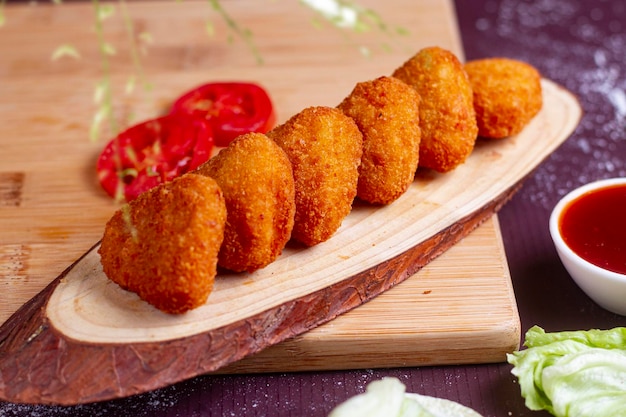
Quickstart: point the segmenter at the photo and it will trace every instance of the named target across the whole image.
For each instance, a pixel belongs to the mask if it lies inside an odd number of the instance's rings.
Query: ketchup
[[[614,185],[585,193],[568,204],[565,208],[560,218],[559,227],[564,240],[569,247],[585,260],[600,267],[617,273],[626,274],[626,185]]]

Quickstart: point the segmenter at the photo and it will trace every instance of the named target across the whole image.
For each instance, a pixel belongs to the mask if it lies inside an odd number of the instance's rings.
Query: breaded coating
[[[192,174],[186,174],[170,182],[162,184],[143,194],[115,213],[106,225],[99,252],[105,274],[124,289],[137,293],[139,297],[166,313],[183,313],[205,303],[212,289],[216,273],[217,255],[223,239],[226,219],[226,205],[221,191],[214,179]]]
[[[295,183],[296,214],[292,238],[308,246],[312,246],[327,240],[334,234],[350,211],[356,194],[359,167],[361,159],[363,142],[362,135],[353,119],[345,115],[339,109],[327,107],[308,107],[292,117],[285,123],[267,133],[287,154],[292,164]]]
[[[489,58],[469,62],[464,65],[472,86],[474,98],[474,106],[476,113],[479,136],[494,139],[504,138],[519,133],[542,108],[542,99],[541,76],[537,69],[527,63],[507,58]]]
[[[473,102],[471,86],[461,63],[453,53],[439,47],[430,47],[423,49],[394,71],[393,75],[416,89],[420,96],[420,119],[421,137],[419,166],[430,168],[439,172],[451,171],[466,160],[473,150],[478,131]]]
[[[346,97],[338,107],[355,121],[363,136],[363,152],[359,174],[357,196],[361,199],[370,203],[389,204],[402,195],[412,182],[418,165],[420,138],[419,115],[419,105],[420,97],[415,89],[396,78],[383,76],[371,81],[358,83],[348,97]]]
[[[295,205],[294,197],[295,193],[292,167],[284,151],[273,141],[262,133],[249,133],[238,137],[214,157],[199,167],[196,172],[214,178],[224,193],[227,210],[227,221],[224,239],[219,255],[218,264],[223,267],[236,272],[246,271],[251,272],[266,266],[277,258],[290,238],[294,223]]]

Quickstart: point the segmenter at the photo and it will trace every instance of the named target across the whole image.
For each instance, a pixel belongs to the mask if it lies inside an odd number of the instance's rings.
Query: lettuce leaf
[[[397,378],[384,378],[380,380],[371,382],[366,388],[366,392],[350,398],[333,409],[328,417],[348,417],[352,416],[371,417],[389,417],[398,415],[402,406],[405,392],[405,387]]]
[[[626,328],[616,328],[608,330],[594,330],[547,333],[540,327],[534,326],[526,333],[524,345],[528,348],[507,355],[508,362],[514,366],[512,373],[517,376],[526,406],[532,410],[545,410],[558,417],[626,417]]]
[[[478,413],[458,403],[445,399],[405,392],[405,387],[397,378],[385,377],[380,380],[376,380],[367,385],[366,392],[352,397],[340,404],[331,411],[328,417],[481,417]]]

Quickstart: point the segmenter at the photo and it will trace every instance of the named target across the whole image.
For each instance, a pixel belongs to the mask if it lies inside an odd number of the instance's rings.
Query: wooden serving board
[[[34,296],[101,238],[104,224],[118,207],[100,188],[94,173],[95,160],[110,136],[105,129],[98,141],[89,141],[91,122],[98,108],[93,101],[95,87],[103,78],[93,26],[93,8],[88,2],[57,5],[40,2],[36,6],[7,4],[4,11],[6,23],[0,30],[0,257],[0,324]],[[463,56],[453,8],[449,0],[393,0],[379,12],[392,31],[396,24],[410,32],[405,35],[388,35],[374,29],[360,34],[344,33],[326,25],[321,28],[314,24],[315,15],[296,0],[251,0],[224,1],[225,8],[244,27],[249,28],[264,63],[260,65],[245,44],[235,36],[235,42],[228,42],[229,31],[206,1],[164,1],[127,2],[138,34],[144,32],[153,39],[142,58],[145,80],[153,87],[146,93],[138,80],[134,94],[126,96],[124,89],[133,72],[126,33],[119,8],[114,16],[105,21],[105,39],[117,49],[110,61],[115,111],[121,125],[157,116],[181,93],[204,82],[219,80],[254,80],[266,87],[274,101],[280,123],[309,105],[335,105],[350,92],[355,83],[389,73],[418,49],[430,45],[439,45]],[[54,50],[67,43],[75,46],[82,58],[50,59]],[[374,0],[358,1],[379,11],[380,5]],[[206,31],[207,22],[213,22],[215,34],[211,37]],[[371,50],[369,58],[361,52],[361,46]]]
[[[506,352],[516,347],[519,337],[519,321],[494,214],[515,191],[525,176],[569,135],[578,122],[581,108],[570,94],[548,81],[544,82],[546,107],[523,134],[501,143],[481,142],[468,162],[453,173],[441,176],[422,170],[408,193],[398,202],[381,209],[358,205],[331,241],[305,251],[289,247],[276,263],[252,276],[222,276],[207,305],[180,318],[161,314],[104,279],[93,244],[100,238],[103,225],[116,208],[98,188],[92,170],[94,159],[104,144],[86,140],[91,112],[89,94],[100,75],[92,49],[94,35],[78,24],[91,16],[90,5],[73,5],[6,8],[8,22],[0,42],[0,50],[7,59],[0,63],[0,71],[11,83],[0,83],[2,165],[0,169],[0,282],[7,290],[0,292],[3,321],[34,296],[0,328],[0,398],[11,401],[71,404],[116,398],[160,387],[201,373],[410,365],[503,360]],[[436,44],[462,54],[449,2],[415,2],[396,0],[383,17],[412,31],[392,52],[379,50],[368,60],[351,43],[330,28],[301,31],[307,11],[295,2],[257,10],[246,1],[225,2],[243,25],[253,28],[257,44],[267,63],[260,67],[242,49],[203,37],[205,2],[183,2],[184,6],[162,2],[141,2],[130,7],[138,25],[158,39],[145,61],[147,75],[156,87],[150,98],[125,97],[115,110],[150,118],[183,90],[210,79],[254,79],[268,87],[279,110],[279,122],[307,105],[335,105],[359,81],[389,73],[420,47]],[[82,51],[82,62],[46,60],[58,41],[49,34],[58,32]],[[427,268],[386,294],[336,320],[305,333],[402,282],[422,267]],[[112,79],[124,83],[129,60],[114,61]],[[375,50],[382,36],[371,33],[353,39]],[[123,25],[115,22],[106,32],[113,40],[123,40]],[[466,236],[459,245],[429,265],[430,261]],[[289,363],[279,360],[284,351],[292,359]],[[30,42],[23,43],[23,30],[31,35]],[[488,222],[474,234],[469,234],[481,223]],[[234,362],[259,351],[244,362]],[[218,34],[227,29],[216,23]],[[40,80],[34,90],[31,78]]]
[[[221,373],[236,373],[352,369],[500,362],[505,360],[505,355],[520,347],[520,323],[502,241],[498,238],[500,231],[496,215],[406,280],[367,303],[307,332],[261,351],[217,371]],[[489,305],[487,315],[484,306]]]

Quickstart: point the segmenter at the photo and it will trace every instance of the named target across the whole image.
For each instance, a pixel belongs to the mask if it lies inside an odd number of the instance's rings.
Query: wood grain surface
[[[544,80],[544,108],[521,134],[504,141],[482,142],[463,166],[448,174],[420,176],[403,196],[393,204],[383,207],[355,207],[333,239],[312,248],[284,252],[274,263],[241,282],[242,276],[220,276],[208,303],[185,315],[173,316],[164,314],[110,283],[102,272],[95,246],[36,297],[19,310],[0,329],[0,397],[9,401],[72,404],[111,399],[148,391],[221,368],[314,328],[372,299],[405,280],[469,234],[504,205],[535,166],[561,144],[578,123],[581,109],[574,97],[554,84]],[[353,343],[342,355],[359,355],[358,343]],[[502,334],[519,336],[518,324]],[[485,314],[491,314],[491,304],[481,303]],[[458,337],[444,339],[458,343]]]
[[[92,163],[103,143],[86,139],[91,114],[90,90],[100,77],[93,50],[89,50],[89,31],[77,23],[90,17],[88,4],[65,7],[7,7],[7,35],[0,38],[0,48],[8,58],[0,67],[12,82],[0,84],[0,104],[9,123],[0,124],[3,156],[0,172],[0,282],[7,291],[0,292],[0,308],[5,320],[32,297],[0,330],[0,398],[12,401],[71,404],[127,396],[212,371],[285,340],[291,340],[231,368],[230,372],[303,369],[326,369],[357,366],[388,366],[498,360],[520,340],[517,313],[496,222],[491,220],[476,238],[462,241],[457,257],[440,258],[436,264],[428,263],[486,221],[510,198],[526,175],[567,137],[578,121],[581,112],[574,97],[548,81],[544,81],[549,105],[525,133],[502,144],[482,143],[471,161],[449,176],[421,172],[404,202],[393,207],[408,215],[431,215],[424,237],[414,238],[364,223],[354,239],[361,219],[380,222],[368,207],[354,211],[332,244],[322,247],[299,288],[286,290],[285,297],[264,297],[271,285],[267,279],[257,279],[235,289],[254,293],[255,285],[266,285],[258,298],[239,302],[218,289],[211,299],[224,310],[241,313],[212,322],[210,301],[203,318],[191,320],[182,333],[168,331],[186,326],[128,320],[125,328],[100,319],[105,309],[86,316],[82,295],[98,293],[80,286],[81,266],[94,261],[90,248],[100,238],[102,227],[116,206],[97,188]],[[174,18],[165,3],[137,3],[131,7],[138,26],[157,36],[167,27],[177,38],[162,36],[146,58],[147,75],[156,86],[148,98],[124,97],[116,109],[121,115],[154,116],[181,91],[208,79],[255,79],[268,87],[278,107],[280,122],[307,105],[335,105],[358,81],[389,73],[422,46],[437,44],[462,55],[449,2],[425,2],[397,1],[389,18],[412,30],[409,37],[400,39],[392,50],[380,46],[380,35],[366,34],[357,41],[376,51],[370,59],[364,58],[354,43],[331,29],[301,31],[307,12],[298,4],[280,3],[280,10],[253,10],[246,1],[225,2],[251,28],[267,63],[260,67],[240,46],[202,37],[204,3],[187,1]],[[293,338],[369,300],[406,279],[427,264],[428,268],[411,278],[411,282],[432,276],[429,288],[407,285],[395,289],[398,298],[378,298],[317,330]],[[48,52],[54,48],[57,31],[83,49],[82,62],[47,61]],[[139,306],[142,319],[159,315],[114,289],[97,295],[119,300]],[[464,280],[463,268],[473,268],[487,279],[468,278],[467,298],[448,291]],[[113,67],[113,79],[123,84],[129,60],[120,59]],[[106,33],[123,45],[123,25],[117,22]],[[22,52],[13,47],[22,30],[31,28]],[[368,235],[378,248],[363,250],[363,235]],[[404,224],[393,224],[399,216],[387,216],[392,230],[405,230]],[[290,365],[281,366],[281,350],[291,352]],[[484,165],[501,167],[497,175],[485,175]],[[333,245],[343,246],[355,243],[344,256]],[[32,89],[32,76],[40,77],[42,88]],[[444,352],[451,341],[458,342],[455,352]],[[74,325],[75,317],[87,317],[86,325]],[[60,273],[86,252],[83,261]],[[370,313],[383,318],[373,327]],[[457,302],[468,309],[454,315]],[[408,203],[426,190],[427,198]],[[315,343],[327,353],[315,356]],[[415,326],[416,316],[430,324]],[[491,302],[476,302],[471,293]],[[361,357],[350,364],[345,357]],[[312,279],[322,270],[322,281]],[[458,190],[475,189],[471,195]],[[475,348],[487,353],[476,356]],[[217,24],[219,34],[227,29]],[[234,280],[224,279],[226,288]]]
[[[0,261],[0,323],[4,321],[24,303],[34,296],[100,239],[106,221],[118,207],[99,187],[95,174],[95,161],[110,133],[106,123],[99,140],[91,141],[88,136],[92,120],[98,108],[93,101],[95,89],[103,77],[93,25],[93,10],[91,4],[71,3],[59,5],[40,3],[35,6],[8,4],[5,10],[6,20],[0,41]],[[395,0],[379,14],[389,25],[389,34],[374,29],[358,34],[342,32],[323,23],[321,28],[313,22],[317,16],[295,0],[265,1],[262,8],[251,0],[225,1],[223,6],[243,27],[251,30],[255,44],[264,61],[261,65],[242,41],[231,33],[206,1],[129,2],[129,11],[137,33],[148,33],[152,40],[146,47],[147,53],[141,55],[145,82],[150,84],[151,90],[142,90],[139,80],[134,94],[124,94],[126,83],[134,74],[124,23],[119,10],[105,22],[105,40],[117,49],[109,64],[118,127],[158,115],[181,93],[201,83],[217,80],[254,80],[267,88],[275,104],[279,123],[309,105],[336,105],[360,81],[390,73],[421,47],[439,45],[462,55],[452,4],[448,1],[430,0],[417,4],[410,0]],[[81,58],[50,59],[54,49],[69,43],[79,51]],[[369,0],[361,3],[379,11],[378,2]],[[395,25],[405,29],[407,35],[393,35]],[[207,22],[213,23],[215,35],[208,36],[206,30]],[[369,56],[362,54],[363,48],[370,51]]]
[[[493,216],[474,231],[406,280],[367,303],[321,326],[220,369],[218,373],[236,373],[379,368],[455,364],[491,363],[505,361],[505,354],[519,348],[520,324],[502,241],[493,237],[499,235],[497,216]],[[489,314],[485,314],[485,305],[489,305]]]
[[[253,273],[241,274],[223,272],[219,274],[208,302],[184,315],[167,315],[139,299],[135,294],[123,290],[104,276],[97,253],[93,250],[65,276],[52,295],[46,307],[46,315],[58,331],[75,340],[91,343],[135,343],[164,341],[187,337],[217,329],[309,295],[380,266],[435,238],[444,230],[468,224],[480,224],[487,216],[478,213],[490,208],[495,212],[533,167],[558,146],[576,124],[576,102],[571,102],[568,93],[548,81],[543,81],[544,107],[538,116],[517,136],[498,141],[481,140],[468,160],[452,172],[443,174],[420,169],[408,190],[392,204],[381,206],[355,202],[351,212],[331,239],[310,248],[288,245],[278,259],[266,267]],[[433,259],[450,246],[450,240],[456,241],[466,235],[450,232],[438,252],[419,254],[427,260]],[[405,271],[392,271],[401,282],[406,277]],[[424,262],[410,269],[412,273],[428,262]],[[311,311],[312,318],[318,313]]]

